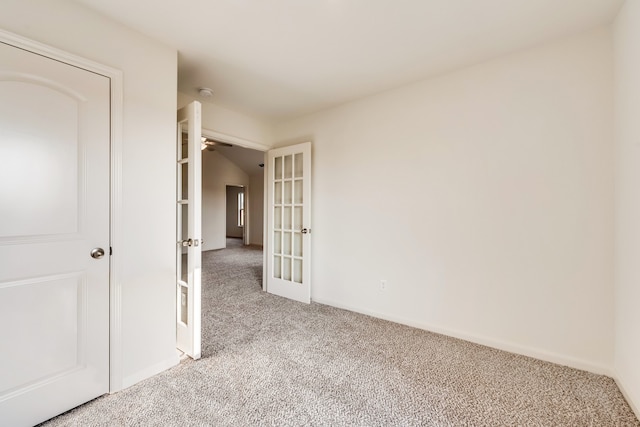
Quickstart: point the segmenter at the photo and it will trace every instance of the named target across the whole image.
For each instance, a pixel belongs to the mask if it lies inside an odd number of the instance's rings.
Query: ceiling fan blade
[[[212,138],[203,137],[202,139],[202,143],[206,145],[210,152],[215,150],[211,149],[216,146],[221,147],[233,147],[233,145],[232,144],[216,140],[210,139]],[[182,143],[183,145],[187,144],[188,140],[188,134],[184,131],[182,134]]]
[[[233,147],[233,145],[225,142],[214,140],[209,138],[205,138],[204,141],[204,143],[208,146],[216,146],[229,147]]]

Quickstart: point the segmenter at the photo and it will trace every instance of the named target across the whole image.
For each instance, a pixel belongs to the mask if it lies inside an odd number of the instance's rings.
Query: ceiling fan
[[[233,147],[233,145],[228,143],[216,140],[202,136],[201,139],[201,150],[207,149],[207,151],[215,151],[215,147]],[[183,133],[182,140],[182,145],[186,145],[188,141],[188,137],[187,133]]]
[[[215,151],[216,146],[217,147],[233,147],[233,145],[225,142],[214,140],[210,138],[205,137],[201,137],[201,148],[202,150],[206,149],[209,151]]]

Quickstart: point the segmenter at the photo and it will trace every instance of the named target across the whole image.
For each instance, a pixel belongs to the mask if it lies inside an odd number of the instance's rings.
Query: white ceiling
[[[215,103],[265,119],[279,120],[319,110],[427,77],[611,22],[624,0],[232,0],[75,0],[179,50],[179,91],[194,95],[199,86],[213,88]]]

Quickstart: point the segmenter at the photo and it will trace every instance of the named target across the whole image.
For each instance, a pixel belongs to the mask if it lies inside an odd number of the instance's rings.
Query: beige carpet
[[[230,245],[230,249],[204,253],[203,320],[203,358],[196,362],[190,361],[114,395],[104,396],[48,422],[50,426],[352,426],[640,426],[612,379],[556,365],[318,304],[305,305],[261,292],[261,251]]]

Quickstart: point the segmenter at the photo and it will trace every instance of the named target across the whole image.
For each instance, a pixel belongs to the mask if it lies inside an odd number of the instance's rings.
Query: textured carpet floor
[[[262,252],[256,249],[235,247],[230,249],[208,252],[203,255],[203,358],[195,362],[188,360],[176,367],[116,394],[99,398],[50,421],[46,426],[305,426],[516,426],[640,426],[612,379],[556,365],[318,304],[305,305],[261,292]]]

